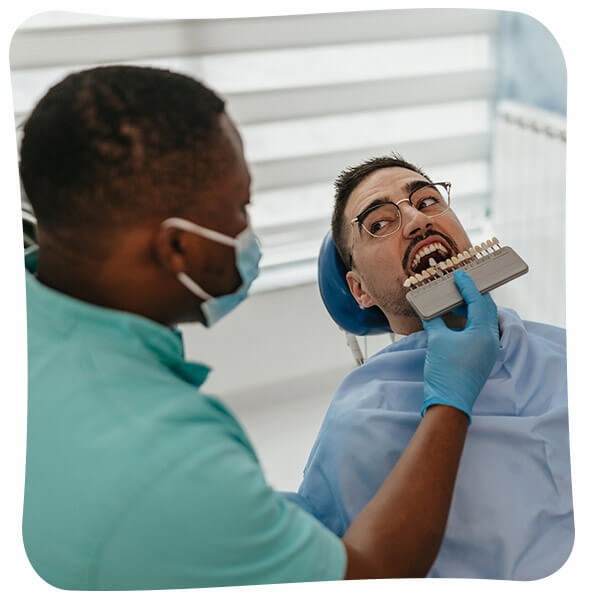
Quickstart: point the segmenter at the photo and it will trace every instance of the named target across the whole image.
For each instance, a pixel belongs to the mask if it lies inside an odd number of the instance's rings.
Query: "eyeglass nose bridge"
[[[407,202],[414,210],[418,210],[412,203],[409,197],[398,201],[394,203],[391,203],[398,209],[399,217],[400,220],[397,229],[393,232],[391,233],[393,234],[400,230],[404,221],[402,213],[400,208],[400,204]]]
[[[398,210],[400,217],[400,223],[397,230],[401,229],[404,219],[399,205],[404,202],[407,202],[413,209],[421,214],[423,214],[412,202],[409,197],[405,199],[402,199],[395,203],[394,203]]]
[[[435,215],[425,215],[429,220],[440,216],[446,213],[450,208],[450,196],[451,182],[447,182],[431,183],[430,186],[436,186],[441,185],[445,187],[447,193],[448,203],[446,208],[442,212]],[[382,237],[387,237],[396,233],[402,228],[403,218],[399,205],[404,202],[408,202],[411,207],[420,212],[412,203],[409,197],[407,198],[403,199],[391,204],[394,204],[398,210],[400,218],[400,222],[398,227],[394,232]],[[350,221],[350,225],[358,224],[359,228],[359,234],[362,228],[373,237],[379,237],[370,233],[360,221],[358,216]],[[354,248],[355,237],[353,232],[351,244],[351,251],[349,255],[350,268],[352,268],[352,252]]]

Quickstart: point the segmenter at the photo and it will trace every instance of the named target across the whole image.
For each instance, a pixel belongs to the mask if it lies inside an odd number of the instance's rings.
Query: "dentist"
[[[248,220],[250,177],[239,135],[217,95],[190,77],[155,69],[112,65],[72,74],[46,92],[27,120],[22,141],[20,169],[23,185],[38,220],[38,247],[26,256],[29,382],[26,478],[22,536],[31,565],[50,584],[65,589],[92,590],[164,589],[358,578],[421,577],[429,571],[441,543],[472,406],[488,376],[498,352],[497,312],[489,296],[481,296],[467,275],[458,272],[455,280],[467,304],[467,325],[462,331],[449,330],[439,318],[424,324],[428,335],[423,417],[412,441],[378,492],[341,539],[267,484],[254,450],[242,427],[221,401],[201,391],[210,367],[185,360],[178,323],[199,321],[209,328],[247,297],[248,288],[257,275],[260,250]]]

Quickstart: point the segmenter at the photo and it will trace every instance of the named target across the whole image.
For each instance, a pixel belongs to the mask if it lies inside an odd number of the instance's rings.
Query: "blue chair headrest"
[[[335,322],[346,331],[360,336],[385,333],[392,333],[388,322],[382,311],[377,306],[364,309],[359,306],[350,292],[346,279],[347,270],[339,255],[330,232],[324,238],[319,254],[318,265],[318,279],[321,297],[329,313]]]

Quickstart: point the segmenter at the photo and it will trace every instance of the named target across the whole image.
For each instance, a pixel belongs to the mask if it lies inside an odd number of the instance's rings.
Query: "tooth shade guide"
[[[493,244],[491,240],[487,240],[485,244],[485,249],[488,255],[493,253],[493,247],[492,249]]]
[[[469,273],[471,268],[483,261],[487,262],[488,258],[501,248],[496,237],[494,237],[466,250],[437,263],[435,259],[430,256],[428,260],[429,266],[425,268],[419,273],[412,275],[405,280],[403,286],[411,290],[423,287],[427,284],[436,284],[439,280],[447,279],[451,272],[458,268],[465,267]],[[427,255],[436,251],[441,252],[447,252],[449,251],[438,242],[424,248],[418,252],[413,262],[416,265]]]
[[[437,276],[421,277],[420,284],[411,289],[405,294],[410,305],[422,319],[429,320],[445,313],[460,305],[463,301],[452,276],[455,269],[464,267],[465,271],[469,274],[480,292],[484,294],[528,272],[528,266],[511,247],[502,247],[497,244],[497,239],[491,239],[475,247],[457,254],[454,266],[452,260],[441,261],[436,267],[445,272],[439,272],[434,266],[427,270],[434,270]],[[479,253],[477,257],[472,256]]]

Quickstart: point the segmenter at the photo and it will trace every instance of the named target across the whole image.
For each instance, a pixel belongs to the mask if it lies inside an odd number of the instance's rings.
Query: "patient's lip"
[[[450,255],[454,255],[456,251],[452,244],[452,240],[448,240],[441,234],[433,233],[415,243],[415,244],[404,262],[406,263],[402,265],[406,273],[413,273],[411,265],[415,256],[420,250],[422,248],[437,242],[439,243],[449,250]]]

